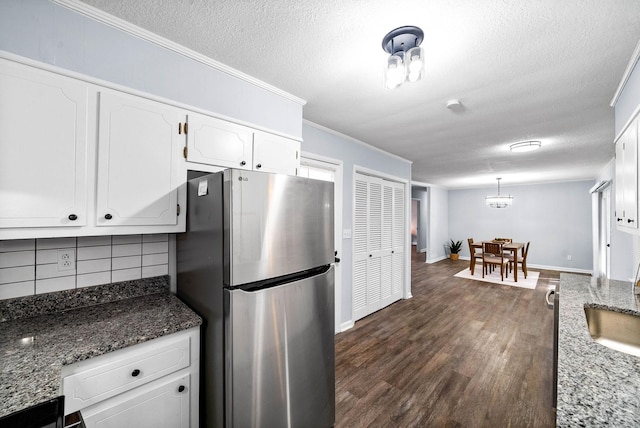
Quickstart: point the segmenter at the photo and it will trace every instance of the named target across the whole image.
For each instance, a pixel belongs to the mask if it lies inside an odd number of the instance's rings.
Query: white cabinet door
[[[638,228],[638,120],[636,119],[629,126],[616,142],[616,224],[621,228],[628,230],[634,230]]]
[[[187,144],[188,150],[187,161],[202,164],[252,170],[252,163],[253,134],[252,129],[208,116],[195,113],[188,113],[188,127]]]
[[[260,132],[254,133],[253,158],[253,169],[259,171],[287,174],[296,176],[300,161],[299,157],[300,147],[300,142],[290,139],[271,134]]]
[[[177,225],[177,193],[179,164],[185,137],[178,134],[178,124],[184,117],[179,109],[161,103],[114,92],[106,91],[99,94],[99,121],[97,199],[96,221],[98,226],[143,225]]]
[[[188,428],[190,424],[190,374],[179,377],[154,382],[145,387],[141,387],[129,394],[124,394],[81,411],[85,424],[87,428],[120,428],[124,427],[157,428]]]
[[[0,228],[82,226],[87,225],[87,105],[88,89],[86,84],[66,77],[7,61],[0,61]]]

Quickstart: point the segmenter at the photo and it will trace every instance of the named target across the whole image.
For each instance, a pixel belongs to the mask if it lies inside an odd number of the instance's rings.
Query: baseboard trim
[[[344,332],[354,327],[355,323],[351,320],[343,322],[340,326],[340,333]]]
[[[425,263],[431,264],[442,260],[448,259],[448,256],[445,255],[437,258],[431,259],[426,260]]]

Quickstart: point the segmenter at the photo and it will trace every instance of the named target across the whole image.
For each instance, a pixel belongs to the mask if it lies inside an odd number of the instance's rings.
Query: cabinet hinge
[[[182,123],[180,122],[179,124],[178,133],[181,134],[182,134]]]
[[[187,135],[188,133],[188,122],[185,122],[184,127],[183,125],[184,130],[184,134]]]
[[[296,151],[296,158],[297,160],[299,156],[299,152],[297,151]]]
[[[186,145],[183,149],[183,155],[185,159],[187,159],[188,153],[188,148]]]
[[[181,211],[180,204],[177,204],[177,216],[179,216]]]

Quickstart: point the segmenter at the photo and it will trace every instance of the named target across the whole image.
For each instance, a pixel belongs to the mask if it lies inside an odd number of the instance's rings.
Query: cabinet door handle
[[[178,388],[178,392],[183,392],[185,390],[185,386],[184,385],[180,385]]]
[[[138,369],[134,369],[131,374],[132,377],[136,377],[140,374],[140,370]]]
[[[617,220],[618,222],[624,220],[621,218],[617,218]]]
[[[70,214],[68,217],[68,218],[70,221],[74,221],[78,219],[77,215],[73,214]]]
[[[112,215],[110,214],[105,214],[104,218],[107,220],[108,220],[112,219]]]
[[[241,167],[242,166],[245,166],[246,164],[246,163],[244,160],[240,162]]]
[[[261,164],[259,162],[256,166],[256,168],[259,168],[257,169],[261,168]]]
[[[632,223],[635,221],[631,219],[628,219],[627,221],[628,223]]]

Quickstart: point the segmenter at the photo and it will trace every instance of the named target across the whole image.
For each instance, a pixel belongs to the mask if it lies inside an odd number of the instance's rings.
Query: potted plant
[[[450,252],[450,259],[453,260],[458,260],[459,258],[459,253],[461,249],[462,245],[462,241],[458,241],[454,242],[451,238],[449,246]]]

